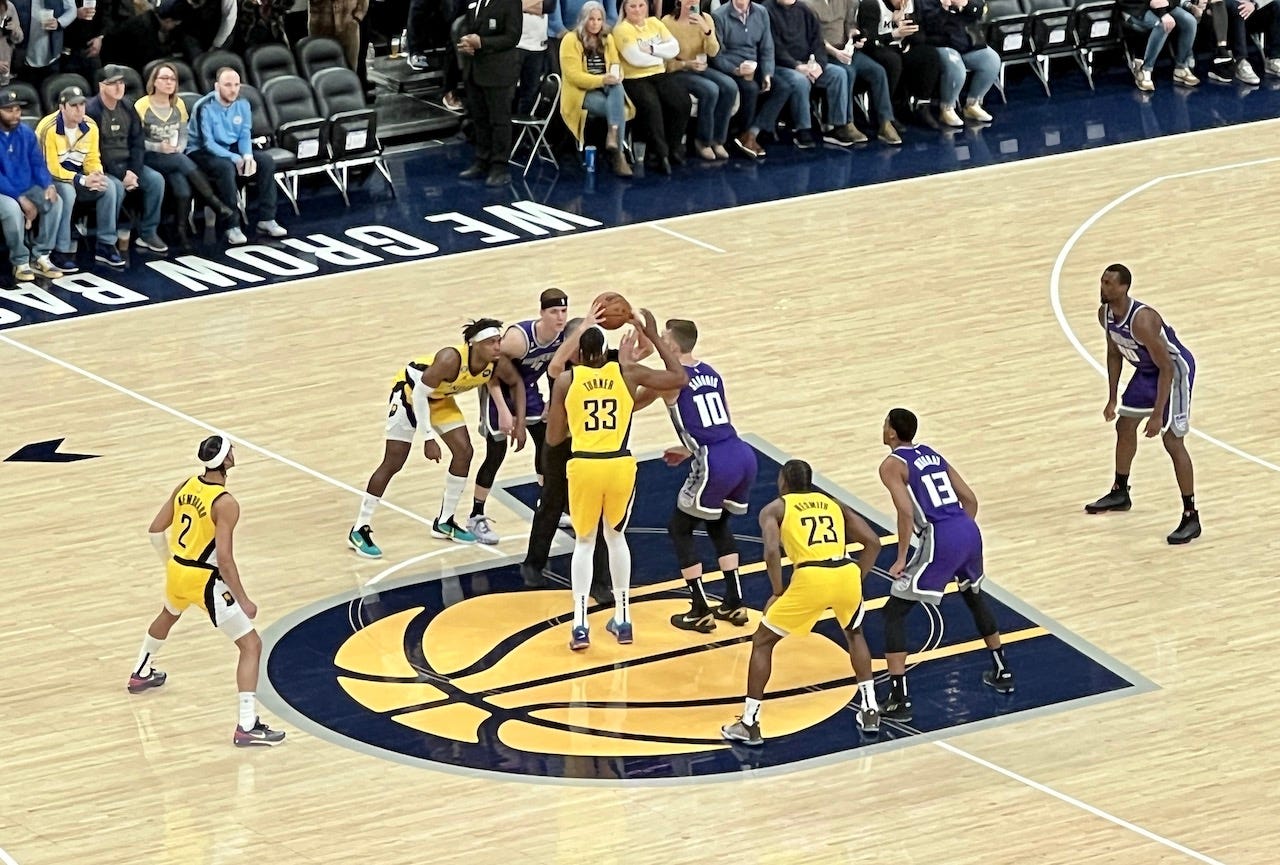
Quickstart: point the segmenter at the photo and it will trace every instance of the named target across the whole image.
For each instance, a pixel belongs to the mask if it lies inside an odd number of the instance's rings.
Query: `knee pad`
[[[960,592],[961,596],[971,613],[981,636],[986,637],[998,632],[998,624],[989,604],[986,599],[984,594],[971,588]]]
[[[678,509],[673,514],[668,525],[668,532],[676,552],[678,563],[681,569],[691,567],[701,562],[696,550],[693,534],[699,520]]]
[[[475,485],[480,488],[491,489],[496,478],[496,474],[504,461],[507,448],[507,441],[506,437],[497,439],[486,437],[486,451],[484,460],[476,475]]]
[[[894,596],[890,596],[882,610],[885,620],[885,649],[887,653],[903,653],[907,652],[905,618],[916,603]]]
[[[706,522],[707,533],[713,544],[718,558],[738,553],[736,542],[730,526],[731,515],[727,512],[723,512],[720,518]]]

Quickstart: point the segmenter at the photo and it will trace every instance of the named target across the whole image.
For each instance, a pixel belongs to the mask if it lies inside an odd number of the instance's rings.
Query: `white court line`
[[[10,856],[4,849],[0,848],[0,862],[4,865],[18,865],[17,861]]]
[[[364,496],[365,492],[275,452],[217,428],[196,418],[96,374],[35,348],[16,341],[0,333],[0,342],[18,349],[79,375],[142,403],[209,432],[231,438],[235,445],[253,451],[355,495]],[[383,499],[379,505],[425,525],[431,525],[433,521]]]
[[[656,223],[648,223],[648,227],[714,252],[723,254],[727,251],[710,244],[693,238],[660,225]]]
[[[970,753],[944,741],[936,741],[932,744],[946,751],[971,761],[988,769],[1107,821],[1208,865],[1225,865],[1219,860],[1215,859],[1111,814],[1098,808]]]
[[[1259,159],[1158,176],[1126,192],[1105,205],[1092,215],[1073,232],[1059,252],[1050,275],[1050,299],[1054,314],[1064,334],[1075,349],[1105,379],[1106,371],[1105,366],[1091,354],[1072,330],[1066,318],[1061,301],[1061,275],[1066,259],[1080,239],[1095,223],[1110,212],[1137,195],[1165,181],[1236,169],[1256,166],[1280,161],[1280,157],[1269,157]],[[1242,450],[1193,427],[1190,432],[1200,438],[1235,455],[1272,471],[1280,472],[1280,466]]]
[[[475,544],[469,545],[452,544],[447,547],[431,551],[405,560],[389,567],[378,573],[363,584],[366,587],[374,585],[405,568],[423,561],[474,546],[492,554],[498,556],[506,555],[494,545]],[[528,539],[528,532],[522,535],[500,536],[499,542]]]

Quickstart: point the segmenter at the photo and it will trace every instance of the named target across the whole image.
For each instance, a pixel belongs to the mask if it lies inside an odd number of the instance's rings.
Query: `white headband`
[[[232,445],[231,440],[227,437],[223,436],[221,439],[221,444],[215,456],[203,463],[203,465],[206,469],[215,470],[220,468],[226,460],[230,452]]]
[[[502,332],[498,327],[487,327],[480,331],[471,338],[470,345],[494,337],[500,337]]]

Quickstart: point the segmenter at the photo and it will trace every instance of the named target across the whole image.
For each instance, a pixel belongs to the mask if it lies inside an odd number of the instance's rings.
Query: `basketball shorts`
[[[783,635],[808,633],[829,608],[842,628],[855,628],[861,625],[864,614],[861,573],[857,564],[851,560],[840,559],[819,563],[811,563],[794,568],[789,586],[763,616],[762,623],[777,634]]]
[[[755,481],[758,467],[755,451],[737,436],[724,441],[702,446],[693,454],[690,473],[678,495],[677,505],[680,510],[696,518],[707,520],[718,520],[724,510],[732,514],[746,514],[750,492]]]
[[[1195,360],[1190,354],[1183,354],[1174,359],[1174,375],[1165,409],[1162,430],[1180,438],[1186,436],[1190,430],[1190,406],[1195,374]],[[1146,417],[1151,414],[1157,396],[1159,372],[1155,369],[1137,368],[1128,383],[1122,396],[1118,414],[1129,417]]]
[[[600,458],[574,457],[568,461],[567,468],[569,513],[575,533],[581,537],[596,531],[602,519],[617,532],[625,530],[633,505],[637,464],[633,456]]]
[[[411,403],[402,388],[398,387],[392,391],[389,401],[388,414],[385,426],[385,439],[413,444],[418,427],[418,421]],[[438,436],[465,425],[465,419],[453,396],[436,399],[428,399],[429,423]]]
[[[983,550],[981,534],[975,522],[966,516],[928,524],[918,536],[918,545],[903,574],[894,583],[890,591],[892,595],[903,599],[936,605],[941,602],[947,585],[955,578],[961,591],[979,592],[983,577]]]
[[[488,388],[482,386],[479,390],[480,410],[480,434],[486,438],[499,439],[505,437],[500,429],[497,406]],[[526,413],[525,426],[531,427],[544,421],[545,405],[541,395],[536,387],[526,387]],[[514,415],[514,401],[504,386],[503,391],[508,410]]]
[[[171,560],[166,566],[165,609],[173,615],[179,615],[191,606],[196,606],[205,611],[214,626],[232,640],[237,640],[253,630],[253,624],[232,594],[216,568],[193,567]]]

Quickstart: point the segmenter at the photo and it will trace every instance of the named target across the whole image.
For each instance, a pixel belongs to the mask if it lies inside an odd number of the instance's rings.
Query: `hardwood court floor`
[[[1272,157],[1276,125],[1264,124],[668,221],[666,227],[726,251],[722,255],[644,225],[361,273],[360,288],[326,279],[18,331],[0,339],[6,390],[5,439],[57,438],[102,458],[68,465],[6,464],[0,494],[6,542],[1,549],[0,655],[7,660],[0,731],[0,845],[22,865],[145,863],[705,863],[1051,863],[1274,862],[1279,764],[1274,738],[1277,584],[1269,566],[1280,503],[1276,471],[1192,438],[1206,536],[1181,550],[1163,543],[1178,518],[1177,490],[1161,447],[1144,442],[1133,471],[1134,511],[1089,519],[1080,508],[1110,484],[1113,434],[1100,417],[1106,386],[1065,338],[1050,306],[1049,279],[1064,242],[1101,207],[1155,177]],[[123,681],[159,597],[160,571],[144,535],[160,499],[190,470],[202,429],[159,403],[308,468],[307,472],[242,443],[231,484],[244,509],[236,554],[264,626],[295,608],[361,584],[402,559],[438,548],[422,523],[438,506],[440,471],[416,458],[389,491],[407,515],[381,509],[375,521],[385,561],[358,562],[342,544],[359,499],[336,482],[361,488],[381,451],[381,422],[388,379],[408,357],[451,342],[468,316],[528,317],[543,286],[565,287],[577,308],[608,287],[663,315],[695,317],[705,332],[701,353],[727,374],[736,421],[885,509],[876,476],[884,411],[902,403],[922,415],[922,439],[946,452],[978,492],[992,580],[1160,685],[1154,692],[772,778],[676,787],[597,788],[497,782],[384,762],[292,731],[286,746],[266,754],[232,749],[234,651],[191,614],[164,649],[165,690],[135,698]],[[1095,320],[1098,273],[1113,260],[1134,268],[1135,291],[1172,321],[1200,362],[1193,425],[1267,462],[1280,462],[1280,400],[1273,386],[1274,189],[1280,188],[1280,162],[1164,180],[1100,217],[1063,259],[1060,287],[1066,323],[1096,358],[1104,345]],[[671,437],[664,416],[648,412],[636,419],[636,447],[657,448]],[[453,549],[417,570],[486,557],[483,550]],[[17,342],[110,380],[116,389],[18,348]],[[503,534],[519,536],[528,528],[499,511]],[[529,462],[519,454],[505,470],[524,475]]]

